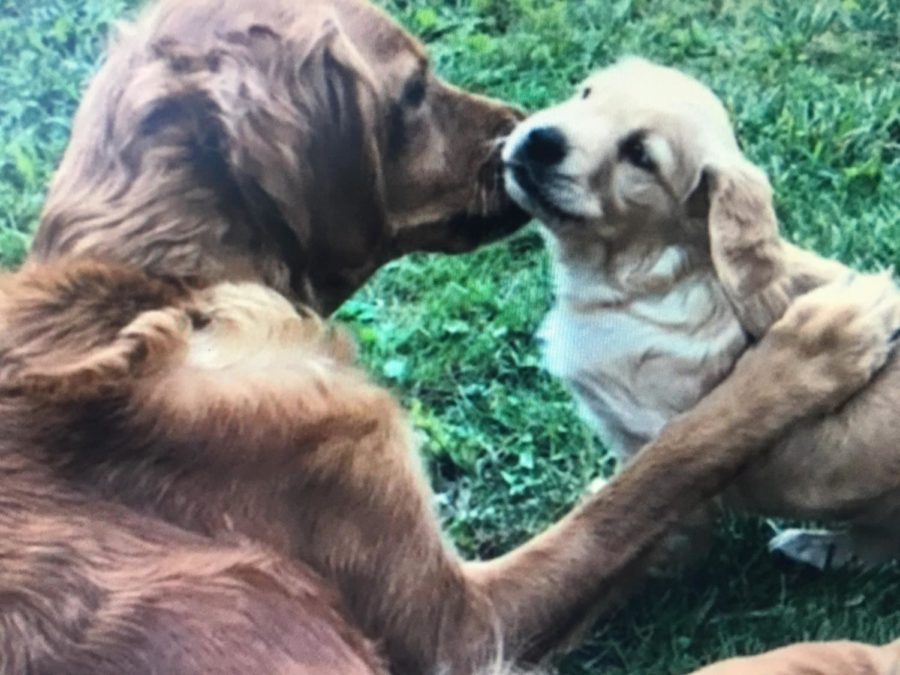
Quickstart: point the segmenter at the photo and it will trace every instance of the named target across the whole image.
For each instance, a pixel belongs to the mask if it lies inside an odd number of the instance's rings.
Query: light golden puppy
[[[571,387],[586,418],[624,461],[629,459],[675,415],[690,408],[730,373],[737,358],[781,315],[791,298],[811,289],[897,303],[899,295],[887,275],[859,275],[837,263],[798,249],[779,239],[767,177],[741,155],[725,109],[709,89],[684,74],[638,59],[626,59],[590,77],[571,100],[532,116],[515,130],[504,148],[508,192],[543,222],[555,267],[556,303],[542,327],[548,367]],[[778,535],[771,545],[791,557],[822,567],[858,559],[870,565],[895,557],[900,549],[900,426],[894,413],[900,406],[900,361],[893,360],[882,375],[841,410],[827,417],[807,419],[791,431],[768,458],[751,466],[729,493],[730,503],[769,516],[825,520],[842,528],[836,531],[789,530]]]

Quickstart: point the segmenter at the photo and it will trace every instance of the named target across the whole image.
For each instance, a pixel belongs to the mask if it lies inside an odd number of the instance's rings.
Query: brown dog
[[[392,673],[470,673],[502,655],[512,661],[541,659],[593,614],[617,599],[630,581],[640,576],[645,552],[683,515],[722,488],[761,449],[797,420],[832,409],[865,384],[886,359],[895,316],[878,302],[850,296],[822,302],[815,294],[799,299],[756,347],[742,357],[728,381],[665,429],[616,480],[546,532],[497,560],[465,563],[447,546],[431,509],[432,497],[420,471],[408,422],[393,398],[352,365],[348,340],[311,314],[298,314],[279,293],[256,283],[222,284],[196,290],[125,268],[83,261],[31,268],[0,284],[0,461],[4,471],[21,463],[43,468],[42,482],[63,485],[92,499],[120,502],[141,513],[217,539],[244,535],[311,569],[340,596],[365,664],[365,637],[378,643]],[[120,583],[135,583],[127,548],[107,566],[91,552],[105,545],[103,526],[119,518],[100,509],[79,511],[99,524],[70,531],[58,523],[69,507],[54,487],[39,493],[48,505],[43,535],[13,520],[0,534],[17,548],[26,539],[22,566],[40,563],[35,536],[53,546],[73,535],[80,544],[43,560],[54,573],[29,578],[30,594],[46,606],[51,628],[40,628],[41,617],[11,615],[8,603],[0,603],[0,628],[26,622],[20,633],[35,639],[66,619],[67,578],[77,586],[91,580],[102,597],[117,598]],[[170,603],[185,586],[198,583],[219,554],[215,549],[177,566],[140,536],[132,541],[137,567],[157,559],[157,573],[173,572]],[[27,485],[13,473],[1,494],[19,510],[28,509]],[[295,627],[264,616],[260,623],[275,632],[274,641],[289,639]],[[276,583],[253,572],[250,597]],[[313,618],[333,605],[311,602],[301,609]],[[85,617],[106,618],[103,604],[87,606]],[[197,615],[217,606],[214,593],[197,605]],[[72,650],[96,648],[91,632]],[[339,632],[340,622],[326,617],[324,631]],[[62,658],[54,641],[45,658]],[[280,577],[278,563],[259,563]],[[105,576],[109,565],[119,570],[119,576]],[[174,549],[184,539],[172,534]]]
[[[502,104],[458,90],[437,79],[420,45],[382,12],[363,0],[165,0],[132,26],[123,29],[86,94],[75,121],[71,141],[51,188],[31,255],[32,262],[74,255],[128,262],[152,272],[207,281],[253,279],[270,285],[288,296],[328,314],[382,264],[412,250],[464,252],[515,230],[527,217],[504,196],[495,140],[509,131],[519,114]]]

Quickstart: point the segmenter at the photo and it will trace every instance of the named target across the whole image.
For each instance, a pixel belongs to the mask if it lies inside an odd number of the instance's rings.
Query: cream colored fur
[[[737,359],[783,312],[793,298],[814,288],[837,295],[849,288],[860,298],[883,297],[887,303],[896,301],[898,292],[886,275],[863,275],[785,243],[778,235],[768,180],[739,151],[725,108],[707,88],[682,73],[638,59],[627,59],[590,77],[571,100],[536,114],[517,128],[504,149],[509,193],[543,221],[555,270],[556,302],[541,330],[548,368],[570,386],[587,420],[623,461],[629,459],[674,416],[687,410],[728,375]],[[894,411],[900,408],[900,361],[894,360],[877,380],[835,415],[801,423],[767,460],[753,465],[731,491],[728,501],[757,513],[792,518],[826,520],[847,530],[839,532],[787,531],[772,543],[791,557],[821,566],[858,560],[872,565],[900,554],[900,424]],[[564,155],[549,162],[527,147],[534,133],[550,129],[564,139]]]
[[[571,265],[557,267],[556,281],[559,300],[546,319],[540,333],[545,345],[545,359],[550,372],[566,381],[576,394],[585,418],[623,459],[628,459],[658,434],[673,416],[690,408],[729,372],[735,359],[746,347],[746,338],[715,276],[697,266],[693,252],[673,245],[644,260],[635,261],[636,268],[591,269],[590,261],[584,261],[583,275],[595,274],[596,281],[588,286],[573,283]],[[598,299],[608,294],[607,303]]]

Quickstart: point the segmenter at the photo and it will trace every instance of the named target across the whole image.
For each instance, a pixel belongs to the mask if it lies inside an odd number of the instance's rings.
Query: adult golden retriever
[[[814,292],[798,300],[757,345],[739,360],[732,375],[689,413],[673,421],[617,479],[541,535],[496,560],[465,562],[447,545],[432,511],[432,496],[421,472],[409,423],[390,393],[372,383],[353,364],[348,338],[309,312],[299,312],[279,293],[258,283],[224,283],[199,288],[107,263],[63,261],[30,268],[0,283],[0,538],[5,563],[0,568],[0,662],[22,664],[25,672],[53,672],[59,662],[92,664],[92,673],[118,673],[132,651],[137,662],[128,672],[179,672],[168,648],[201,655],[181,669],[193,673],[218,663],[223,671],[247,672],[254,661],[267,672],[382,672],[379,657],[391,673],[474,673],[502,658],[516,663],[540,660],[640,576],[645,552],[684,514],[717,492],[791,423],[831,410],[865,384],[886,359],[898,312],[878,299]],[[227,549],[236,537],[270,549]],[[196,539],[161,523],[209,537],[207,549]],[[234,632],[246,630],[247,645],[234,646]]]
[[[629,58],[590,77],[571,100],[537,114],[517,129],[506,148],[510,192],[544,220],[556,265],[557,301],[544,326],[549,367],[571,385],[587,417],[625,460],[657,435],[671,417],[690,408],[729,374],[736,359],[782,314],[792,297],[816,287],[898,302],[900,294],[887,275],[862,275],[786,243],[779,237],[769,185],[764,175],[741,154],[725,109],[708,88],[676,70]],[[744,472],[727,495],[730,504],[770,516],[825,520],[848,529],[834,532],[787,530],[770,544],[788,556],[822,567],[854,561],[875,565],[900,555],[900,429],[893,411],[900,407],[900,359],[893,359],[878,379],[835,414],[802,423],[779,441],[776,451]]]
[[[379,9],[362,0],[164,0],[133,24],[122,28],[79,108],[69,145],[52,185],[30,257],[33,263],[70,255],[129,262],[149,271],[205,281],[256,279],[323,313],[329,313],[384,263],[410,251],[465,252],[517,229],[527,218],[504,194],[496,141],[510,130],[520,114],[501,103],[461,91],[437,79],[421,46]]]

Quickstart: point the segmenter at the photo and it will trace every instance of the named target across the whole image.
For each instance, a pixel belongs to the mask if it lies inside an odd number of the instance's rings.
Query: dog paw
[[[771,335],[791,356],[786,368],[799,367],[808,388],[818,394],[834,394],[834,404],[840,403],[867,383],[877,371],[885,365],[900,335],[900,293],[887,274],[870,275],[848,274],[846,278],[821,287],[799,298],[790,306],[782,319],[773,326]]]
[[[849,532],[839,532],[824,530],[786,529],[771,539],[768,545],[769,551],[793,562],[809,565],[823,571],[850,567],[862,569],[870,569],[890,561],[892,557],[886,553],[887,549],[878,542],[873,543],[858,539]]]
[[[768,548],[771,553],[780,555],[791,561],[812,566],[822,571],[844,567],[858,562],[849,536],[845,533],[821,530],[788,529],[781,532],[769,541]]]

